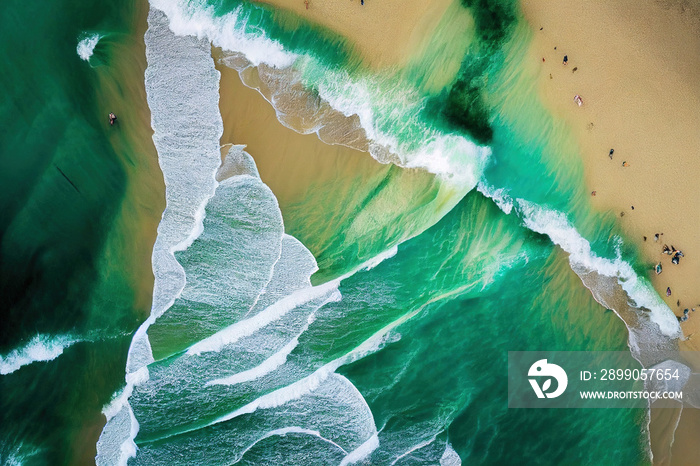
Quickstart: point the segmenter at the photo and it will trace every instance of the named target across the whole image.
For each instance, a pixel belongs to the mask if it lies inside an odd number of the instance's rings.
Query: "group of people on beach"
[[[672,256],[671,264],[678,265],[681,257],[685,257],[682,251],[677,249],[672,245],[670,247],[666,244],[664,244],[662,249],[662,253],[668,255]],[[660,261],[655,267],[655,271],[658,276],[662,271],[662,266]],[[654,235],[654,241],[657,242],[661,236],[658,233]],[[667,290],[667,296],[670,296],[670,287]],[[646,237],[643,238],[646,240]]]
[[[671,255],[672,257],[672,263],[676,265],[678,265],[681,257],[685,257],[684,256],[683,252],[677,249],[672,245],[670,247],[667,245],[665,243],[662,252],[664,254]]]
[[[684,312],[683,316],[679,317],[677,315],[677,319],[680,321],[678,322],[684,322],[688,320],[689,316],[689,310],[687,307],[685,310],[684,308]],[[695,312],[696,309],[695,308],[691,308],[691,312]]]
[[[680,258],[684,256],[683,252],[672,245],[663,244],[662,253],[668,255],[672,256],[671,263],[677,266],[680,262]],[[688,320],[690,316],[689,312],[695,312],[696,308],[685,308],[682,316],[676,316],[679,322],[684,322]],[[662,266],[660,261],[655,267],[656,274],[659,275],[662,271]],[[670,297],[672,293],[671,288],[667,287],[665,296]],[[664,233],[658,234],[658,233],[654,235],[654,241],[658,241],[660,237]],[[678,300],[677,304],[680,308],[680,300]]]

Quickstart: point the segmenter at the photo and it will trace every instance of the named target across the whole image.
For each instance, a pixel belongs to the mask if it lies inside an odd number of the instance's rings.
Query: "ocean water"
[[[135,200],[133,183],[140,178],[128,175],[136,169],[149,176],[149,163],[138,142],[127,133],[131,112],[125,109],[138,100],[121,69],[133,45],[144,9],[135,2],[104,3],[95,1],[58,0],[40,7],[21,1],[5,2],[0,20],[1,54],[5,69],[0,78],[4,93],[0,109],[0,250],[0,450],[0,464],[72,464],[89,462],[95,453],[94,442],[102,422],[100,411],[123,382],[123,369],[133,329],[148,315],[149,305],[141,300],[144,291],[135,285],[143,278],[149,296],[147,256],[135,257],[140,251],[149,250],[148,240],[141,235],[139,223],[146,209],[158,208],[159,198]],[[119,129],[109,127],[107,112],[116,111],[125,121]]]
[[[145,95],[133,100],[150,109],[153,141],[165,184],[165,207],[152,251],[135,232],[139,217],[126,215],[135,195],[141,146],[104,124],[105,95],[115,98],[101,76],[118,60],[114,51],[139,38],[147,9],[143,3],[91,6],[66,0],[31,23],[58,37],[36,62],[21,60],[32,31],[4,28],[6,62],[18,64],[2,80],[17,93],[0,108],[12,125],[2,130],[2,275],[4,324],[0,349],[0,387],[3,421],[0,430],[0,462],[35,464],[209,464],[649,464],[647,410],[516,410],[507,408],[507,352],[519,350],[629,350],[647,364],[649,345],[672,349],[680,331],[674,316],[649,286],[633,246],[620,234],[613,218],[590,209],[577,150],[565,126],[553,119],[539,103],[532,71],[524,59],[531,34],[513,1],[464,1],[453,4],[427,45],[400,68],[370,70],[345,38],[272,8],[233,0],[151,0],[146,35]],[[379,179],[310,185],[303,197],[283,205],[258,171],[255,154],[238,145],[220,147],[224,126],[219,112],[220,74],[216,66],[231,67],[274,108],[281,125],[325,141],[364,150],[379,163],[393,165]],[[139,307],[129,251],[136,242],[150,255],[154,278],[150,314]],[[16,1],[10,23],[34,13]],[[348,201],[327,202],[343,192]],[[156,186],[140,198],[157,197]],[[160,213],[157,201],[147,211]]]

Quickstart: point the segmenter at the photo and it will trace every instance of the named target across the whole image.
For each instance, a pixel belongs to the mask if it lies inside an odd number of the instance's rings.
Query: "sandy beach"
[[[652,3],[642,5],[624,0],[591,8],[575,2],[529,2],[523,2],[524,13],[536,32],[530,52],[531,59],[541,64],[540,87],[543,100],[555,115],[567,121],[577,137],[584,163],[588,186],[597,193],[590,201],[602,211],[611,211],[618,217],[629,238],[637,242],[644,259],[652,266],[660,262],[663,269],[662,275],[649,274],[656,289],[679,316],[685,308],[696,307],[700,302],[700,288],[696,285],[700,271],[700,218],[696,214],[700,204],[700,168],[694,160],[700,151],[700,111],[700,86],[693,73],[700,65],[700,17],[691,10],[681,11],[676,7]],[[675,246],[686,254],[679,265],[672,265],[670,256],[662,254],[663,244]],[[692,318],[682,326],[687,336],[694,333],[697,324]],[[574,95],[580,95],[584,103],[580,108],[573,101]],[[671,296],[666,298],[666,287],[671,287]],[[609,157],[609,149],[614,149],[613,158]],[[568,65],[561,63],[566,54]]]
[[[590,4],[571,1],[521,1],[522,9],[536,36],[529,51],[530,59],[540,67],[539,86],[543,101],[554,115],[565,120],[572,129],[580,148],[589,188],[597,194],[590,200],[597,209],[616,215],[628,238],[636,242],[644,260],[649,264],[649,275],[655,288],[678,317],[687,308],[700,308],[700,235],[700,217],[696,214],[700,208],[700,166],[696,163],[700,148],[700,82],[695,74],[700,67],[700,8],[687,2],[635,2],[627,0]],[[688,437],[688,432],[697,433],[698,411],[685,408],[675,438],[661,427],[668,416],[653,416],[652,437],[659,464],[689,464],[682,461],[700,456],[700,446]],[[691,338],[700,328],[700,317],[690,311],[690,319],[680,325],[687,338],[681,349],[697,351],[700,340]],[[677,266],[671,263],[671,256],[662,254],[664,244],[680,249],[685,255]],[[672,454],[658,444],[665,440],[673,442]],[[662,274],[656,275],[651,269],[657,262],[662,264]],[[580,107],[573,100],[575,95],[581,95],[584,104]],[[666,296],[666,288],[671,288],[671,296]]]

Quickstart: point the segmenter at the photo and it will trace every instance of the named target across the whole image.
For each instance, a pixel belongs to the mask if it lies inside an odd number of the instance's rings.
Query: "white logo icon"
[[[555,398],[561,395],[567,387],[568,379],[566,372],[559,366],[555,364],[551,364],[547,363],[547,359],[542,359],[535,362],[530,368],[528,372],[528,377],[548,377],[540,387],[536,379],[528,379],[538,398]],[[552,378],[556,379],[557,383],[556,391],[551,392],[547,392],[551,386]]]

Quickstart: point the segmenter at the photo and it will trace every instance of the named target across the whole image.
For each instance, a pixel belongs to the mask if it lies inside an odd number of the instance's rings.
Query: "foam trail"
[[[308,441],[296,436],[305,447],[293,454],[295,459],[287,459],[292,464],[338,464],[349,451],[354,451],[377,433],[369,407],[353,385],[343,376],[331,374],[322,385],[307,395],[290,401],[278,410],[273,408],[257,410],[249,416],[241,416],[230,422],[219,424],[214,428],[199,426],[191,430],[160,438],[153,442],[146,442],[141,446],[137,460],[138,464],[152,465],[161,464],[164,457],[170,458],[176,464],[235,464],[256,444],[273,435],[306,434],[310,437]],[[273,464],[278,461],[270,460],[262,462]]]
[[[389,333],[395,328],[420,313],[427,304],[426,304],[392,322],[373,334],[350,352],[324,365],[311,374],[291,384],[264,395],[236,410],[213,421],[210,425],[222,423],[242,415],[252,413],[259,409],[267,409],[279,406],[293,400],[298,399],[314,391],[328,378],[332,375],[338,376],[335,372],[339,367],[349,364],[377,351],[388,341]]]
[[[434,434],[430,439],[421,442],[413,446],[409,449],[397,457],[391,462],[390,466],[392,466],[398,462],[412,453],[425,447],[433,443],[436,439],[437,434]]]
[[[370,270],[396,254],[398,250],[398,244],[361,264],[356,268],[336,279],[314,287],[300,289],[278,301],[253,317],[245,320],[239,321],[190,347],[186,353],[190,355],[199,355],[206,352],[219,352],[225,345],[230,345],[244,337],[249,336],[284,316],[293,309],[303,304],[333,292],[325,303],[340,300],[340,295],[337,290],[341,282],[361,270]]]
[[[614,260],[597,256],[592,250],[589,241],[582,237],[569,222],[565,214],[538,205],[522,199],[512,199],[503,190],[496,190],[482,184],[478,189],[485,195],[495,200],[497,204],[504,212],[509,213],[514,207],[522,218],[526,227],[531,230],[546,235],[557,245],[569,254],[569,259],[573,269],[581,276],[580,272],[593,271],[605,277],[614,277],[638,307],[642,307],[650,310],[649,318],[658,328],[662,334],[669,338],[678,338],[681,334],[679,324],[673,313],[646,281],[638,276],[630,264],[622,259],[619,254]]]
[[[215,175],[220,163],[219,140],[224,129],[218,110],[218,74],[211,58],[209,44],[189,37],[176,38],[169,32],[164,14],[151,9],[148,18],[149,27],[145,35],[147,66],[145,78],[147,97],[152,116],[153,137],[166,185],[166,208],[159,226],[152,259],[155,278],[152,310],[150,316],[137,331],[130,346],[127,365],[126,388],[103,410],[109,420],[97,444],[96,464],[125,464],[136,452],[135,437],[138,432],[138,423],[127,401],[135,386],[149,377],[145,366],[153,360],[146,332],[155,319],[173,304],[184,288],[186,274],[174,256],[174,252],[188,247],[201,232],[206,204],[213,195],[217,185]]]
[[[242,54],[247,64],[235,68],[240,71],[247,66],[265,66],[285,72],[285,78],[291,77],[287,71],[292,68],[299,70],[294,76],[307,89],[315,89],[326,104],[347,117],[357,117],[369,143],[362,150],[368,150],[373,157],[383,163],[394,163],[405,168],[421,168],[437,175],[466,193],[476,185],[490,153],[489,147],[478,146],[463,136],[443,133],[423,122],[419,117],[424,105],[420,92],[408,82],[393,83],[390,87],[372,77],[359,77],[342,70],[331,69],[310,54],[302,55],[286,51],[278,41],[270,39],[259,26],[249,23],[250,18],[258,16],[257,6],[244,4],[224,15],[217,16],[214,7],[201,0],[194,1],[176,0],[152,0],[153,7],[160,9],[169,17],[171,30],[178,35],[189,35],[207,39],[225,51]],[[296,83],[281,79],[290,88]],[[306,132],[306,128],[292,127],[295,131]],[[272,103],[284,99],[267,98]]]
[[[240,6],[228,14],[221,16],[216,16],[214,6],[208,5],[202,1],[190,1],[151,0],[151,6],[165,13],[170,21],[170,29],[179,36],[194,36],[200,39],[206,38],[216,45],[225,49],[243,52],[250,61],[256,65],[263,63],[282,68],[290,66],[297,59],[297,55],[284,50],[279,42],[267,39],[259,29],[254,34],[242,32],[248,21]]]
[[[216,352],[221,350],[224,346],[232,344],[244,337],[249,336],[282,317],[294,308],[337,289],[339,281],[332,281],[317,287],[300,290],[279,301],[253,317],[236,323],[197,343],[188,349],[187,354],[192,355],[199,355],[205,352]],[[332,300],[336,301],[341,298],[337,290],[332,296]]]
[[[80,341],[68,335],[56,336],[51,336],[43,334],[39,334],[34,337],[25,345],[19,348],[13,350],[5,356],[0,356],[0,375],[6,375],[14,372],[18,370],[22,367],[37,362],[44,362],[53,360],[60,356],[66,348]]]
[[[270,373],[285,364],[289,355],[298,344],[298,337],[292,340],[279,351],[259,365],[252,369],[240,372],[231,376],[210,381],[205,384],[205,387],[216,385],[227,385],[229,386],[251,381],[259,378]]]
[[[344,458],[340,464],[342,466],[359,462],[369,457],[374,450],[379,446],[378,434],[376,433],[367,440],[367,441],[351,452]]]
[[[297,346],[299,342],[299,336],[305,332],[313,320],[313,314],[311,314],[301,332],[279,351],[271,356],[258,366],[248,370],[240,372],[231,376],[210,381],[205,384],[205,386],[218,385],[233,385],[254,380],[270,373],[285,364],[289,355]]]
[[[291,433],[311,435],[324,441],[337,448],[344,453],[348,453],[339,445],[335,442],[322,436],[319,431],[294,426],[272,430],[252,444],[242,452],[241,456],[243,456],[252,448],[261,441],[274,436],[284,436]]]
[[[81,35],[82,39],[78,43],[76,51],[82,60],[88,61],[93,54],[96,46],[99,40],[104,36],[98,33],[93,33],[91,34],[85,34]]]

